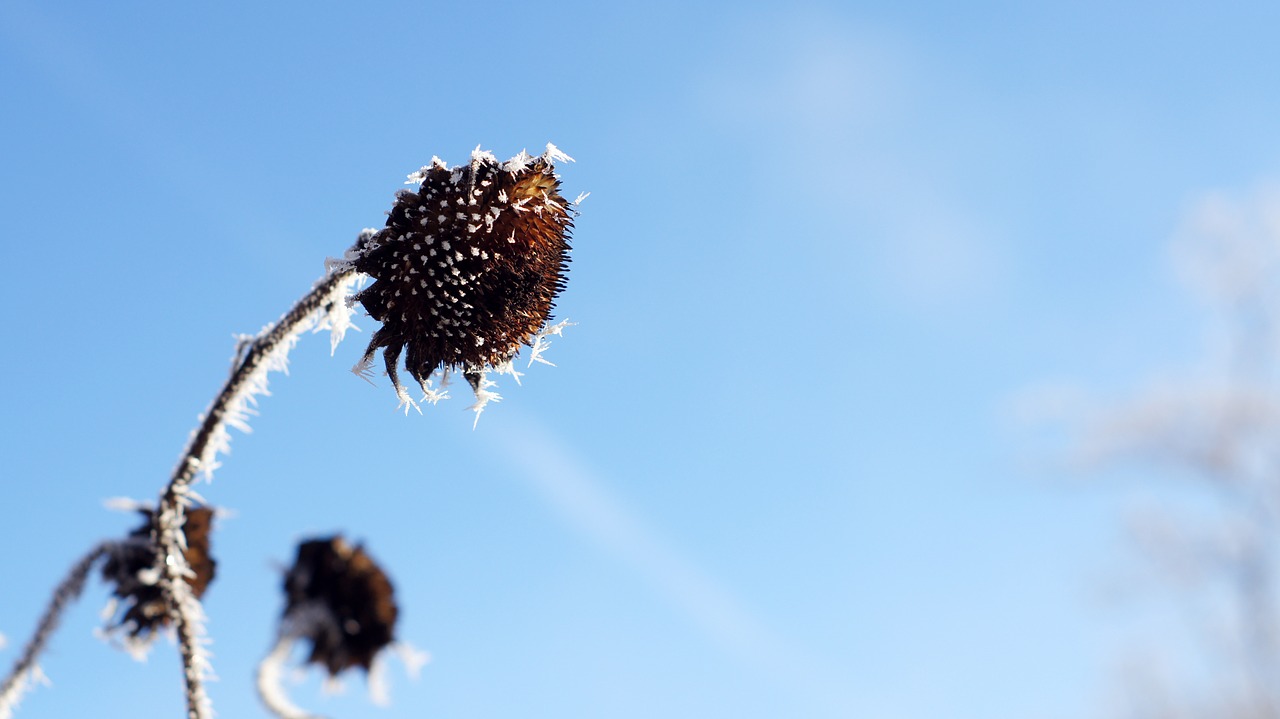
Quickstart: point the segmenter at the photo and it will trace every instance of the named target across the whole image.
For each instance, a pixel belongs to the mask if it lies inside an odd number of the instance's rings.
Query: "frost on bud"
[[[112,592],[118,603],[113,609],[106,632],[126,631],[130,640],[148,641],[157,629],[168,625],[169,619],[159,580],[159,571],[155,565],[157,552],[153,540],[154,512],[147,508],[139,508],[139,512],[146,518],[143,524],[129,534],[124,541],[114,543],[102,568],[102,577],[112,588]],[[183,525],[186,547],[183,553],[192,571],[186,581],[196,599],[201,598],[215,577],[216,563],[210,553],[210,538],[214,510],[202,507],[187,508]]]
[[[391,582],[360,545],[352,547],[340,535],[331,538],[306,541],[299,545],[294,565],[287,572],[284,583],[287,603],[282,620],[281,636],[309,640],[312,647],[307,662],[322,665],[332,677],[348,668],[359,666],[368,671],[378,653],[392,643],[398,612]]]
[[[439,158],[409,177],[420,184],[418,191],[401,190],[382,230],[358,240],[351,265],[376,281],[354,297],[381,326],[372,337],[360,364],[366,368],[381,348],[386,370],[403,405],[410,403],[396,373],[403,355],[404,367],[431,399],[436,393],[429,380],[434,371],[461,371],[482,400],[485,372],[509,365],[522,345],[531,347],[549,320],[557,296],[564,289],[572,224],[571,204],[561,194],[553,163],[570,159],[551,145],[539,158],[522,154],[502,164],[490,153],[477,150],[467,165],[449,169]]]

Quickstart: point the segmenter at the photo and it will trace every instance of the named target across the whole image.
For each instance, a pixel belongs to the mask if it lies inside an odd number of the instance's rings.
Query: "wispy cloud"
[[[570,445],[526,417],[517,431],[504,432],[497,443],[513,474],[530,483],[562,520],[592,543],[602,547],[645,580],[657,595],[686,616],[697,629],[729,656],[781,685],[813,709],[844,716],[851,701],[841,694],[848,688],[835,671],[777,632],[747,607],[745,602],[713,578],[644,519],[609,490],[606,477],[588,465]]]

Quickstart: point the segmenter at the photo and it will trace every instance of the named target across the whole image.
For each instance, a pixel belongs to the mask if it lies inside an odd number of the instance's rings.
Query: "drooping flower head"
[[[357,371],[367,372],[378,349],[382,349],[386,370],[403,404],[412,404],[396,372],[403,353],[404,366],[432,402],[442,396],[429,379],[435,371],[461,371],[476,391],[480,406],[497,395],[486,392],[486,370],[513,371],[510,364],[522,345],[533,347],[546,332],[556,297],[564,289],[572,224],[571,204],[562,196],[554,162],[571,159],[549,144],[545,154],[534,158],[523,152],[505,163],[477,148],[468,164],[450,169],[438,157],[409,178],[420,185],[419,191],[400,191],[383,230],[363,234],[349,255],[353,268],[374,278],[373,284],[354,297],[383,326],[374,333]]]
[[[358,666],[368,671],[376,655],[393,642],[398,611],[390,580],[360,545],[351,546],[340,535],[329,538],[304,541],[299,546],[294,564],[287,572],[284,583],[287,602],[282,621],[282,635],[311,641],[312,649],[307,661],[321,665],[333,676],[348,668]]]
[[[169,620],[156,566],[156,550],[153,540],[154,511],[148,508],[138,508],[146,520],[123,541],[113,543],[102,568],[102,578],[112,586],[112,593],[121,604],[121,609],[108,626],[107,632],[122,630],[128,631],[131,648],[141,648],[153,635],[157,629],[168,625]],[[184,557],[194,573],[186,579],[192,593],[197,599],[202,597],[215,576],[217,561],[210,555],[210,539],[214,510],[204,507],[192,507],[185,510],[185,522],[182,527],[186,545]]]

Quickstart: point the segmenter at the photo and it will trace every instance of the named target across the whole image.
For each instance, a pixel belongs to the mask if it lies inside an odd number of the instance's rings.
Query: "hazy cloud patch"
[[[809,12],[792,15],[761,15],[730,29],[712,43],[703,70],[694,73],[694,103],[703,120],[743,143],[762,169],[746,179],[780,203],[797,209],[796,243],[819,243],[835,252],[855,274],[843,279],[874,290],[907,307],[930,312],[953,309],[986,299],[1001,277],[1004,265],[995,223],[974,210],[966,197],[981,180],[982,167],[974,168],[975,177],[960,183],[948,154],[935,152],[939,135],[946,135],[946,116],[931,111],[927,93],[936,80],[925,80],[926,64],[907,38],[889,29],[865,25],[840,15]]]

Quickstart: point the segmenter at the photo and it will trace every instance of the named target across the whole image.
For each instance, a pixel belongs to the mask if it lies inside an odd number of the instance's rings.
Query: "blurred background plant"
[[[1130,649],[1119,678],[1119,715],[1136,719],[1267,719],[1280,716],[1280,364],[1280,188],[1266,186],[1251,193],[1208,193],[1192,204],[1173,242],[1171,255],[1183,282],[1204,304],[1206,352],[1192,367],[1169,365],[1152,368],[1148,379],[1119,403],[1097,402],[1069,413],[1080,469],[1140,479],[1147,491],[1126,525],[1152,572],[1124,570],[1129,577],[1112,586],[1161,618],[1157,635]]]

